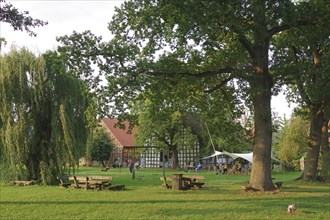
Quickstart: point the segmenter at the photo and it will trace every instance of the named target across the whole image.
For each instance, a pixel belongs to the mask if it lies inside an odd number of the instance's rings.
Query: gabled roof
[[[108,130],[111,134],[116,140],[120,146],[135,146],[134,141],[134,135],[138,132],[137,128],[133,128],[131,132],[132,133],[128,133],[129,123],[128,121],[121,122],[125,125],[125,129],[122,129],[117,126],[116,128],[115,125],[119,121],[116,119],[103,118],[101,121],[102,121],[104,125],[108,128]]]

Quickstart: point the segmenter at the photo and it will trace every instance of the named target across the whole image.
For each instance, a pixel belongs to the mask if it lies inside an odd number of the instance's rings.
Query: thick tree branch
[[[297,79],[297,87],[300,95],[305,102],[306,102],[307,106],[311,106],[313,104],[306,92],[303,85],[302,84],[301,80],[299,79],[301,78]]]
[[[316,24],[310,21],[299,21],[293,24],[285,24],[277,26],[274,27],[269,30],[268,32],[270,36],[270,37],[280,32],[296,27],[311,25]]]
[[[228,78],[222,81],[214,87],[210,89],[206,90],[204,90],[204,93],[211,93],[221,88],[227,84],[232,78],[233,77],[228,77]]]
[[[246,49],[252,58],[255,58],[256,57],[256,53],[251,44],[246,38],[246,37],[240,34],[238,35],[238,39],[241,43]]]
[[[307,94],[305,90],[302,81],[301,83],[300,75],[298,75],[295,80],[297,85],[298,91],[303,100],[305,101],[308,106],[310,106],[312,103]],[[295,62],[298,66],[298,63],[297,50],[295,46],[292,46],[291,48],[293,53],[294,59],[294,64]]]
[[[227,73],[231,73],[235,70],[231,67],[226,67],[224,68],[212,71],[210,70],[202,72],[197,73],[185,72],[160,72],[156,71],[150,72],[143,72],[149,75],[156,76],[173,76],[177,75],[184,76],[188,76],[200,78],[211,76],[214,76],[220,74]]]

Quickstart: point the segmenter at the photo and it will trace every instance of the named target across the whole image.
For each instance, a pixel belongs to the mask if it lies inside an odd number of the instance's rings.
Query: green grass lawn
[[[216,175],[212,172],[202,171],[197,175],[204,175],[206,184],[203,189],[199,190],[180,191],[168,190],[161,186],[159,178],[162,174],[162,169],[145,169],[136,172],[136,177],[133,181],[127,169],[112,169],[107,172],[102,172],[96,167],[84,167],[79,169],[76,175],[114,175],[113,184],[126,184],[125,190],[119,191],[104,191],[76,189],[72,188],[65,189],[54,186],[40,186],[36,185],[23,187],[1,184],[0,201],[0,219],[7,219],[201,219],[205,220],[214,219],[330,219],[330,184],[325,184],[297,181],[293,180],[298,177],[299,173],[274,173],[275,181],[283,181],[283,187],[280,193],[243,193],[240,187],[248,181],[249,176],[229,175]],[[290,215],[285,212],[289,203],[297,203],[298,209],[294,215]],[[166,175],[180,172],[167,169]]]

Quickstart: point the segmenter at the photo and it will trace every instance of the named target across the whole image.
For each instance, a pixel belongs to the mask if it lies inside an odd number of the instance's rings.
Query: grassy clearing
[[[56,186],[27,186],[23,187],[6,185],[2,184],[0,190],[0,219],[7,219],[330,219],[330,186],[325,184],[294,181],[300,173],[279,173],[273,175],[277,181],[284,181],[283,188],[280,193],[241,193],[241,186],[248,181],[249,177],[245,176],[216,175],[212,172],[203,171],[198,174],[206,177],[206,186],[201,190],[195,190],[175,192],[162,187],[159,178],[162,174],[162,169],[146,169],[136,172],[136,178],[132,181],[127,169],[113,169],[107,172],[101,172],[98,167],[80,168],[76,175],[114,175],[113,184],[126,184],[126,189],[122,191],[99,191],[70,189],[62,189]],[[297,212],[293,215],[286,214],[286,209],[289,203],[294,203],[298,205]],[[166,175],[179,172],[167,170]]]

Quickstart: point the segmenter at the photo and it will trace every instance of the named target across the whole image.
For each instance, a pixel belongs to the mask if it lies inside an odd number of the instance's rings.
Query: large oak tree
[[[291,92],[289,92],[291,98],[295,100],[301,107],[307,109],[310,121],[309,138],[305,164],[305,168],[302,178],[307,179],[317,180],[320,149],[322,141],[322,129],[323,125],[328,123],[329,117],[328,111],[330,103],[330,98],[329,94],[330,86],[330,57],[329,48],[330,42],[329,38],[330,34],[330,29],[328,23],[330,16],[330,4],[321,4],[323,1],[315,1],[315,7],[310,6],[305,8],[308,12],[309,16],[314,18],[315,25],[300,29],[294,28],[274,40],[276,46],[274,51],[276,56],[274,64],[277,72],[285,72],[285,74],[280,74],[285,81],[289,86]],[[325,153],[323,157],[325,164],[329,163],[329,156]],[[328,146],[328,142],[323,141],[324,146]],[[323,179],[329,179],[329,176],[325,177]]]
[[[60,39],[64,45],[60,50],[66,54],[72,68],[80,69],[92,82],[92,75],[91,62],[97,64],[100,71],[109,81],[107,95],[103,97],[104,101],[114,101],[109,106],[113,114],[119,114],[130,106],[129,97],[135,97],[147,87],[152,87],[155,81],[161,81],[167,84],[169,78],[179,81],[198,83],[200,91],[206,90],[214,92],[220,92],[220,88],[235,79],[238,86],[245,93],[247,100],[252,102],[254,121],[253,166],[250,181],[252,187],[261,190],[274,190],[271,175],[272,118],[270,104],[274,82],[273,76],[269,70],[271,63],[269,59],[272,40],[274,36],[290,28],[307,25],[311,23],[307,13],[300,13],[311,2],[306,2],[296,5],[291,1],[264,1],[260,0],[250,1],[216,1],[138,0],[127,1],[117,10],[109,27],[115,37],[108,43],[103,43],[100,38],[96,37],[89,32],[81,34],[75,33],[70,37],[66,36]]]

